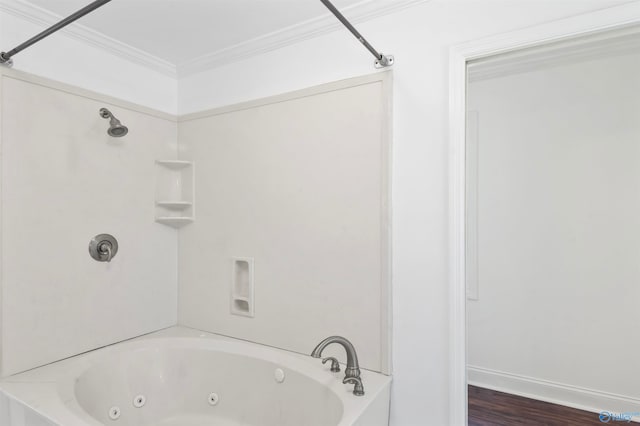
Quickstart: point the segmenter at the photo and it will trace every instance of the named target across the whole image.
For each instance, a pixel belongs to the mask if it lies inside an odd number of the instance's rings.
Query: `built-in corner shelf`
[[[194,164],[190,161],[180,160],[156,160],[156,164],[170,169],[177,170],[189,167],[190,167]]]
[[[155,211],[155,221],[162,224],[178,228],[193,222],[195,218],[194,199],[194,165],[192,161],[178,160],[156,160],[156,178]]]
[[[192,206],[193,204],[192,202],[188,201],[156,201],[156,206],[163,207],[172,210],[184,210]]]
[[[193,222],[195,220],[191,217],[166,216],[164,217],[156,217],[155,221],[159,223],[177,228]]]

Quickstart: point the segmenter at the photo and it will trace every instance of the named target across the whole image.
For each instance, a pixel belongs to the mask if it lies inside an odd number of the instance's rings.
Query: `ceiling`
[[[276,47],[309,35],[339,28],[340,24],[319,0],[113,0],[70,26],[66,31],[79,32],[85,27],[83,37],[87,38],[87,27],[94,45],[110,41],[123,47],[129,47],[162,62],[178,71],[196,71],[191,65],[204,59],[210,67],[225,59],[267,50],[270,44]],[[420,2],[425,0],[332,0],[335,6],[343,12],[348,19],[357,22]],[[27,13],[39,15],[41,21],[53,22],[89,4],[91,0],[0,0],[4,4],[20,4],[20,8],[30,7]]]

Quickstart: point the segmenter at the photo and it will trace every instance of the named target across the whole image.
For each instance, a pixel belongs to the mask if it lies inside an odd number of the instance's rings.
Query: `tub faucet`
[[[337,343],[341,345],[345,348],[347,356],[347,366],[345,372],[345,377],[342,383],[350,383],[355,384],[353,394],[359,396],[364,395],[364,389],[360,375],[361,374],[357,356],[354,346],[346,338],[339,336],[332,336],[325,339],[318,344],[310,355],[315,358],[321,358],[322,351],[330,344]],[[339,366],[336,370],[336,359],[328,358],[323,361],[323,363],[330,359],[332,362],[332,371],[339,371]]]

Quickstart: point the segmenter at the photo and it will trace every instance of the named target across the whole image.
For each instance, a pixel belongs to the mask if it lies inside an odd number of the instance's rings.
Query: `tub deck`
[[[301,373],[317,384],[321,384],[337,396],[341,403],[343,413],[340,421],[334,426],[388,426],[389,400],[391,377],[363,369],[362,376],[366,391],[366,396],[357,397],[352,394],[353,385],[342,385],[342,373],[332,373],[319,360],[303,355],[184,327],[176,326],[93,351],[8,377],[0,381],[0,424],[11,426],[17,425],[36,426],[97,426],[105,423],[98,421],[80,406],[75,394],[76,384],[83,373],[98,364],[143,350],[190,349],[211,351],[238,355],[276,364],[288,369],[294,374]],[[185,412],[163,418],[156,426],[203,426],[211,424],[230,426],[259,426],[251,423],[244,423],[234,418],[216,418],[213,424],[211,416]],[[117,426],[119,421],[115,420],[108,423]]]

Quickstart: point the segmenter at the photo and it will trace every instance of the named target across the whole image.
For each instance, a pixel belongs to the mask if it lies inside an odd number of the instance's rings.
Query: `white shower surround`
[[[1,112],[1,181],[0,226],[2,282],[1,375],[6,376],[174,325],[177,321],[177,236],[175,230],[153,222],[155,159],[175,157],[177,125],[173,117],[111,98],[4,68],[0,72]],[[91,238],[102,233],[112,234],[119,242],[119,254],[113,262],[97,262],[89,256],[88,247]],[[107,134],[108,123],[98,115],[99,109],[107,106],[132,129],[125,138],[115,139]],[[36,255],[40,250],[36,241],[47,241],[46,255]]]
[[[182,327],[168,329],[12,376],[0,383],[0,389],[42,416],[39,425],[89,426],[107,424],[127,426],[178,425],[182,426],[208,424],[227,425],[296,426],[301,424],[323,426],[382,426],[387,425],[391,379],[387,376],[363,370],[362,377],[366,393],[362,398],[352,394],[353,385],[342,385],[343,372],[334,374],[318,359]],[[136,407],[133,400],[141,394],[145,401],[143,407]],[[118,407],[119,417],[115,420],[109,418],[112,407]],[[217,404],[210,404],[207,399],[212,392],[217,394]],[[284,380],[280,383],[275,375],[278,368],[284,372]]]
[[[374,259],[365,268],[377,271],[371,280],[349,281],[356,292],[375,291],[376,303],[370,303],[366,312],[346,308],[339,316],[332,311],[337,302],[333,299],[307,300],[300,294],[285,296],[273,283],[273,278],[260,280],[260,290],[308,307],[307,316],[322,319],[294,332],[246,336],[235,330],[221,330],[208,324],[192,324],[176,318],[176,303],[179,281],[174,270],[179,264],[177,231],[153,223],[155,162],[184,154],[175,129],[199,117],[194,115],[178,117],[14,70],[0,68],[0,81],[4,81],[3,106],[16,105],[3,111],[3,203],[4,225],[13,224],[13,228],[4,230],[4,246],[21,248],[3,252],[3,293],[5,297],[2,328],[2,375],[14,374],[90,350],[161,329],[177,323],[303,353],[329,334],[344,334],[361,352],[361,363],[366,368],[390,374],[390,321],[387,164],[387,119],[380,123],[380,137],[386,142],[381,152],[381,177],[377,176],[377,161],[347,168],[347,172],[375,170],[375,185],[384,185],[380,193],[374,190],[364,206],[373,210],[374,227],[353,228],[351,237],[338,228],[337,236],[320,236],[329,245],[353,241],[361,245],[358,235],[380,235],[381,243],[370,250]],[[238,108],[247,108],[285,100],[344,91],[348,99],[351,87],[362,88],[371,85],[375,104],[378,94],[386,99],[381,107],[381,115],[386,115],[389,102],[390,77],[384,73],[335,83],[259,101]],[[95,264],[86,253],[85,242],[98,232],[113,232],[121,241],[119,259],[111,264]],[[40,268],[28,268],[30,246],[19,237],[32,229],[60,244],[56,254],[40,260]],[[127,137],[115,141],[106,134],[103,121],[96,112],[104,104],[111,105],[131,130]],[[62,208],[70,208],[73,214],[59,215],[65,225],[51,228],[40,213],[53,203],[46,200],[64,194],[68,201]],[[340,273],[332,265],[315,274],[314,279],[326,282],[320,290],[336,294],[345,292]],[[252,325],[258,329],[266,316],[277,314],[282,309],[262,296],[261,317]],[[227,274],[204,284],[222,288],[223,298],[228,299]],[[65,294],[65,309],[42,296],[47,294]],[[202,205],[206,207],[207,183],[211,176],[201,176]],[[342,204],[330,198],[322,207],[329,213]],[[219,297],[212,296],[195,311],[214,306]],[[360,191],[346,175],[341,186]],[[288,207],[275,203],[274,212],[284,216]],[[126,212],[135,218],[136,228],[127,227]],[[96,300],[111,300],[94,307],[91,313],[86,310]],[[364,203],[351,196],[349,209]],[[284,228],[280,240],[296,237]],[[66,117],[73,117],[89,124],[81,127]],[[157,234],[166,240],[146,246]],[[121,275],[132,268],[137,272],[132,278]],[[20,166],[27,163],[39,165],[35,170]],[[134,211],[121,207],[133,203],[137,203]],[[172,297],[167,301],[159,298],[168,291]],[[144,310],[138,308],[145,300],[151,304]],[[327,353],[339,357],[345,356],[331,349]],[[71,238],[65,233],[69,228],[76,231]],[[327,276],[328,270],[337,275],[334,280]],[[147,279],[139,278],[143,274],[157,274]],[[81,153],[83,161],[75,160],[75,153]],[[161,124],[170,126],[170,131],[162,131]],[[159,262],[163,267],[153,268],[154,262]],[[354,97],[354,106],[363,100]],[[86,213],[101,206],[93,215]],[[49,198],[37,194],[43,190]],[[226,304],[219,308],[228,313]]]

